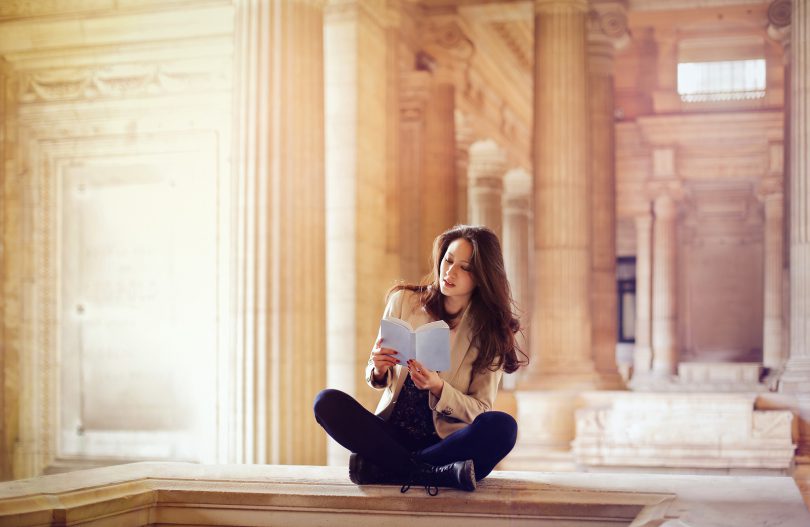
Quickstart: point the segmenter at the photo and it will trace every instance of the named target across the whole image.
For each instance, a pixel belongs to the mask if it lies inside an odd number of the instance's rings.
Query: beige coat
[[[478,354],[478,348],[471,345],[469,324],[465,312],[451,345],[451,365],[449,371],[439,373],[440,377],[445,380],[440,399],[429,393],[429,405],[433,413],[433,422],[438,435],[443,438],[471,423],[478,415],[491,409],[494,403],[502,373],[501,369],[495,372],[487,370],[472,376],[472,366]],[[378,384],[373,381],[373,362],[370,357],[366,371],[366,382],[373,388],[384,391],[375,413],[387,421],[390,416],[407,375],[407,368],[399,365],[389,369],[385,379]],[[415,329],[426,323],[433,321],[429,314],[418,304],[418,295],[406,290],[395,292],[391,297],[383,316],[399,318],[406,321]]]

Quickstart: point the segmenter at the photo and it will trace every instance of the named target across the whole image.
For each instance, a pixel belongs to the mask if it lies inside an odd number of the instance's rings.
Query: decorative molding
[[[152,7],[167,8],[165,7],[176,8],[207,6],[214,4],[230,5],[233,0],[131,0],[124,2],[113,0],[3,0],[0,4],[0,21],[15,19],[43,16],[51,17],[55,15],[77,15],[92,12],[111,12],[118,13]],[[323,4],[326,0],[297,0]]]
[[[162,64],[135,64],[77,69],[46,70],[20,73],[18,99],[22,103],[57,101],[84,100],[111,97],[127,97],[192,91],[228,89],[230,72],[223,62],[217,69],[197,70]]]
[[[709,8],[727,6],[752,5],[759,5],[767,2],[764,0],[629,0],[629,9],[632,11],[663,11],[704,8]]]
[[[791,0],[775,0],[769,4],[767,14],[769,23],[776,28],[781,28],[789,26],[791,24],[792,12],[792,4]]]

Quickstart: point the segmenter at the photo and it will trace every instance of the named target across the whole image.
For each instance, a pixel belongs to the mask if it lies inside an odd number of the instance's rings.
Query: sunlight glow
[[[678,63],[678,92],[683,102],[729,101],[755,99],[764,97],[766,84],[766,68],[764,59],[730,61]]]

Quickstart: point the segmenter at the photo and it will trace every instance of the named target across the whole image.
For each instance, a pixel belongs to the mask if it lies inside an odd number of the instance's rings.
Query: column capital
[[[514,168],[509,170],[504,177],[504,183],[505,195],[508,197],[517,197],[528,196],[531,194],[532,186],[532,174],[527,170],[521,167],[522,168]]]
[[[611,0],[596,0],[591,2],[591,9],[588,15],[587,25],[589,46],[592,50],[594,44],[608,45],[610,50],[624,48],[629,42],[628,23],[626,2]]]
[[[791,27],[792,9],[791,0],[773,0],[769,5],[767,14],[768,20],[767,34],[773,40],[780,43],[784,49],[788,49],[791,42]]]
[[[434,59],[431,70],[445,81],[453,83],[458,86],[463,86],[466,82],[465,74],[469,69],[472,59],[475,54],[475,46],[470,38],[454,18],[441,17],[441,19],[427,23],[421,33],[420,43],[424,51]]]
[[[666,180],[648,180],[645,184],[645,193],[648,198],[653,204],[653,211],[656,217],[659,217],[660,213],[668,211],[669,204],[671,203],[673,207],[684,198],[685,192],[683,183],[678,179],[670,179]]]
[[[505,152],[494,140],[488,139],[474,142],[469,149],[469,163],[468,172],[471,183],[480,187],[495,187],[502,188],[506,162]]]
[[[534,0],[534,10],[535,14],[560,14],[574,12],[586,13],[588,9],[588,0]]]

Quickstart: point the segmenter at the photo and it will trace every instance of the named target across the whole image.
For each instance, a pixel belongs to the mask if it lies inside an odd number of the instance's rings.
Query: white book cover
[[[415,359],[427,368],[436,371],[447,371],[450,367],[450,346],[449,327],[445,321],[435,321],[421,326],[415,330],[405,321],[395,318],[384,318],[381,322],[382,347],[396,350],[399,363],[405,365],[409,359]]]

